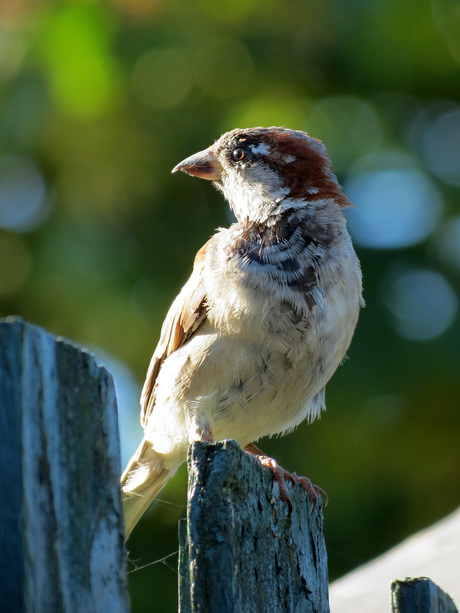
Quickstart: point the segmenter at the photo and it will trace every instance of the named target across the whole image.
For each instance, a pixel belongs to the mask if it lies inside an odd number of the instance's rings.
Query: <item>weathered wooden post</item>
[[[306,493],[299,485],[289,491],[294,508],[290,517],[286,503],[280,502],[278,495],[273,493],[274,488],[272,475],[233,441],[224,441],[216,444],[200,443],[193,445],[189,458],[189,488],[187,518],[180,524],[179,585],[179,613],[329,613],[328,592],[327,557],[323,534],[321,504],[311,516]]]
[[[391,585],[391,613],[459,613],[452,599],[432,581],[425,577],[407,579],[402,581],[398,580],[393,581]]]
[[[106,370],[98,366],[90,354],[66,341],[52,336],[41,329],[16,318],[0,319],[0,610],[4,613],[124,613],[128,611],[122,515],[119,487],[120,464],[116,401],[112,378]]]

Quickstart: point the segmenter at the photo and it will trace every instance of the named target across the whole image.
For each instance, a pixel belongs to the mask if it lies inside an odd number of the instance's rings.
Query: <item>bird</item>
[[[237,221],[219,229],[196,254],[192,274],[173,302],[161,328],[160,337],[149,366],[140,401],[143,438],[121,477],[126,539],[151,502],[186,459],[189,446],[194,442],[233,439],[271,470],[280,487],[280,496],[290,504],[285,481],[300,481],[312,502],[326,493],[307,478],[289,473],[253,444],[264,436],[289,433],[304,420],[312,423],[325,408],[325,386],[343,360],[351,342],[363,303],[361,267],[346,226],[343,209],[351,205],[337,180],[324,143],[303,131],[281,127],[254,127],[227,131],[211,146],[183,160],[172,170],[210,181],[225,198]]]

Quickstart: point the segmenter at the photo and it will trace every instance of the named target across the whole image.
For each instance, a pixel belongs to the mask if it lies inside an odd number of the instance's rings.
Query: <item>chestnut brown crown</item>
[[[322,142],[303,132],[280,127],[267,128],[257,127],[245,129],[235,129],[222,135],[212,146],[186,159],[174,168],[173,172],[180,170],[194,176],[214,181],[217,188],[222,191],[239,218],[257,216],[257,208],[269,214],[270,205],[275,208],[282,200],[309,202],[318,200],[333,199],[341,208],[351,204],[344,194],[333,172],[331,163],[325,147]],[[252,204],[244,205],[248,198],[252,198]]]

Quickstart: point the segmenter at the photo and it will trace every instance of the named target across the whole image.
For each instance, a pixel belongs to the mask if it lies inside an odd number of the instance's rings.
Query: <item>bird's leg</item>
[[[289,496],[286,485],[286,481],[290,481],[292,484],[299,483],[307,493],[311,506],[311,515],[317,507],[319,497],[322,496],[327,506],[328,501],[328,497],[325,491],[317,485],[314,485],[308,477],[300,477],[295,473],[291,473],[279,465],[276,460],[266,455],[257,447],[252,443],[243,448],[250,454],[255,457],[260,461],[262,465],[268,467],[271,471],[275,480],[278,484],[280,493],[280,499],[288,504],[289,514],[292,512],[292,502]]]
[[[190,439],[190,444],[194,442],[205,442],[214,443],[215,441],[210,424],[204,420],[199,420],[195,414],[192,418],[189,441]]]

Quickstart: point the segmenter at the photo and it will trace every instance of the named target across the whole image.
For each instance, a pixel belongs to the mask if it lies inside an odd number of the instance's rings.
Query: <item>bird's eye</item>
[[[239,147],[238,147],[233,150],[232,156],[235,161],[239,161],[243,160],[246,156],[246,152],[243,148]]]

